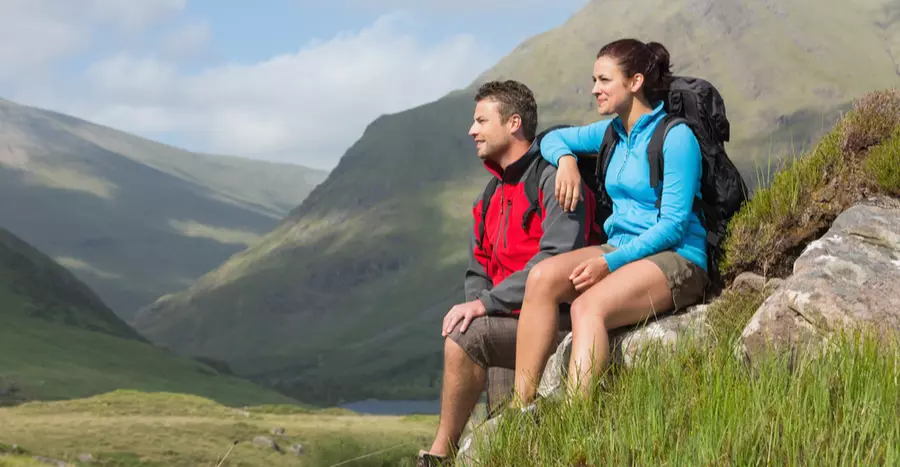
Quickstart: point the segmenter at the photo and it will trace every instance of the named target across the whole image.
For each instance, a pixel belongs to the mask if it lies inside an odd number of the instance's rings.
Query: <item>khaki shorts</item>
[[[509,315],[495,315],[475,318],[464,333],[459,331],[460,325],[447,336],[458,344],[474,362],[483,368],[498,367],[510,369],[515,369],[518,317]],[[554,349],[571,330],[571,321],[568,312],[560,312],[559,326]]]
[[[665,251],[643,258],[658,266],[662,271],[667,279],[668,286],[672,293],[676,311],[692,306],[705,300],[705,291],[709,281],[706,271],[674,251],[670,250]],[[599,246],[605,253],[609,253],[617,249],[607,243]]]

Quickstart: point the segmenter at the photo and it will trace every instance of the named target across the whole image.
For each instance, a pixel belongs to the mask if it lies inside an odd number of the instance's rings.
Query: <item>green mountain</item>
[[[327,174],[304,167],[188,152],[57,113],[24,106],[0,99],[0,200],[0,224],[58,260],[93,288],[120,316],[127,319],[141,307],[170,292],[180,290],[236,252],[241,251],[276,226]]]
[[[204,363],[174,354],[150,344],[113,313],[89,288],[66,269],[6,230],[0,229],[0,405],[34,399],[71,399],[121,389],[130,389],[148,392],[173,392],[201,395],[228,404],[292,403],[292,399],[235,377],[218,362]]]
[[[734,1],[594,0],[559,28],[529,39],[472,84],[437,101],[373,121],[326,180],[273,232],[178,294],[165,297],[140,312],[133,322],[145,337],[180,352],[225,359],[237,372],[306,400],[327,402],[361,397],[436,397],[441,364],[439,321],[450,306],[463,300],[462,283],[472,200],[480,194],[487,179],[468,136],[476,85],[490,79],[515,78],[531,86],[537,96],[542,125],[596,121],[590,78],[592,60],[603,43],[624,36],[660,41],[670,49],[676,73],[705,77],[717,85],[726,100],[734,138],[727,148],[752,185],[784,154],[800,150],[828,129],[855,96],[900,82],[900,4],[885,0],[845,3],[834,1]]]

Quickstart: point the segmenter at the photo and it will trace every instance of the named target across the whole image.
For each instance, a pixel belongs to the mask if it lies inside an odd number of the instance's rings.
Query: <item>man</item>
[[[466,302],[453,307],[444,318],[442,332],[445,338],[443,383],[439,429],[429,451],[420,451],[418,466],[441,465],[454,449],[485,385],[487,370],[493,367],[515,369],[517,321],[530,269],[543,259],[584,246],[591,232],[592,223],[587,221],[586,206],[593,206],[592,194],[583,189],[588,202],[579,203],[574,211],[566,212],[555,198],[556,168],[544,161],[539,152],[539,141],[535,141],[537,125],[537,106],[532,93],[524,84],[511,81],[485,83],[477,92],[474,119],[469,134],[475,142],[478,155],[493,178],[473,206],[474,226],[471,236],[470,260],[465,279]],[[559,321],[563,332],[571,328],[570,322],[564,314]]]

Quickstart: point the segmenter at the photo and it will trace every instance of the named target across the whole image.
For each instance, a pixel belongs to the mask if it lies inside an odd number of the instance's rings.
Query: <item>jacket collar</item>
[[[637,121],[632,129],[632,133],[637,134],[641,133],[649,128],[655,128],[656,124],[665,114],[664,107],[664,102],[660,101],[653,109],[651,112],[641,116]],[[621,139],[627,140],[628,136],[625,130],[621,117],[617,116],[611,123]]]
[[[517,160],[511,164],[504,170],[500,165],[493,161],[485,159],[484,164],[487,170],[495,177],[506,183],[516,182],[519,180],[536,157],[540,157],[540,148],[538,142],[534,141],[526,152]]]

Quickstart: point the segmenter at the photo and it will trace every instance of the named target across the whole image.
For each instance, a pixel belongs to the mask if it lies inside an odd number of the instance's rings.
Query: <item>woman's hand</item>
[[[574,211],[578,202],[582,200],[581,185],[582,180],[575,157],[570,155],[560,158],[558,170],[556,177],[555,190],[555,195],[561,207],[566,211]]]
[[[586,260],[575,268],[569,278],[577,292],[582,293],[595,284],[599,282],[610,273],[608,264],[604,257],[600,256]]]

